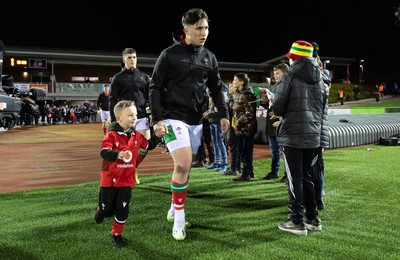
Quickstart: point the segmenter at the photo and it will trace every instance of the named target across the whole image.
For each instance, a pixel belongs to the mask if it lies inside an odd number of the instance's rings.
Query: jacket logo
[[[208,65],[208,61],[210,61],[206,58],[204,58],[203,61],[204,64],[207,65]]]

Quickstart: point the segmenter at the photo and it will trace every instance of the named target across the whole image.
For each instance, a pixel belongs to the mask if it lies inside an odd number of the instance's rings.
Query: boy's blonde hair
[[[119,101],[115,106],[113,111],[116,116],[118,115],[119,116],[121,115],[124,108],[128,107],[135,106],[135,105],[134,101],[124,100]]]

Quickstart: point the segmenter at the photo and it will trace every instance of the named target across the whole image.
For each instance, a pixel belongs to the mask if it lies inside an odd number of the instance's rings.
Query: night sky
[[[163,49],[172,44],[171,31],[181,28],[180,19],[183,13],[193,7],[201,7],[208,13],[210,20],[210,34],[205,46],[215,53],[219,61],[258,63],[286,54],[294,41],[299,40],[316,41],[320,46],[320,56],[364,59],[364,75],[366,80],[371,82],[390,81],[400,81],[400,26],[395,26],[396,21],[395,12],[400,5],[400,1],[381,1],[369,4],[365,3],[361,5],[352,1],[312,1],[294,2],[288,1],[266,2],[254,1],[242,1],[238,4],[228,1],[185,1],[139,1],[109,1],[109,5],[104,5],[99,2],[75,1],[15,1],[3,0],[0,6],[0,38],[6,46],[57,48],[76,50],[115,51],[119,52],[126,47],[132,47],[137,50],[139,58],[141,54],[158,55]]]

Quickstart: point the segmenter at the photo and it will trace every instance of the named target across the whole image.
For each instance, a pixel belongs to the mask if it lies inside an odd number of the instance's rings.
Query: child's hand
[[[118,159],[123,160],[123,159],[128,157],[129,155],[127,151],[120,151],[118,154]]]

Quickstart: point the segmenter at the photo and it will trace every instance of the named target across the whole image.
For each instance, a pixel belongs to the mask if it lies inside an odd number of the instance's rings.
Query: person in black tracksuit
[[[290,51],[285,57],[289,58],[290,66],[289,71],[283,76],[276,89],[274,104],[272,108],[274,115],[282,117],[282,121],[278,131],[277,139],[279,144],[283,149],[283,153],[287,172],[289,191],[291,200],[290,207],[292,212],[289,221],[278,223],[278,228],[283,231],[289,232],[298,235],[307,235],[307,230],[322,230],[321,220],[318,217],[318,212],[315,199],[314,180],[312,169],[314,159],[318,158],[318,151],[321,146],[321,139],[322,133],[327,125],[327,110],[325,109],[324,102],[326,88],[323,81],[320,67],[312,56],[313,48],[311,44],[305,41],[297,41],[292,44]]]

